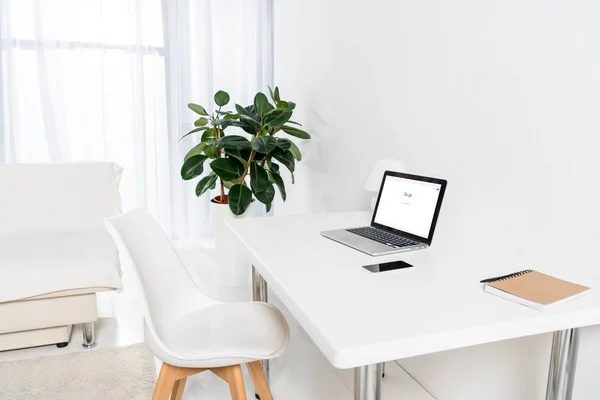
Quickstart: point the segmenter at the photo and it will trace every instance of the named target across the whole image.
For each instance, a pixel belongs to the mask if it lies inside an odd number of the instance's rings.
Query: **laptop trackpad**
[[[375,254],[385,252],[389,252],[392,248],[372,240],[344,230],[336,230],[332,231],[323,232],[322,235],[351,247],[370,253],[374,253]]]

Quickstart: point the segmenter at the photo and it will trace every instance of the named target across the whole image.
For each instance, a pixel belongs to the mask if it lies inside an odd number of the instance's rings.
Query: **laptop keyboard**
[[[389,233],[376,228],[370,227],[361,227],[357,228],[347,229],[347,231],[358,235],[381,243],[387,245],[391,247],[405,247],[419,245],[419,243],[402,237],[394,234]]]

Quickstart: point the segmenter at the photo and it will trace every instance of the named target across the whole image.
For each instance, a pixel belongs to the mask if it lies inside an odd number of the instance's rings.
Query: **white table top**
[[[368,225],[370,214],[365,212],[344,213],[232,220],[230,226],[249,250],[253,264],[332,364],[339,368],[348,368],[563,329],[600,324],[600,290],[592,290],[583,298],[539,312],[483,292],[478,280],[530,268],[593,287],[600,288],[600,272],[589,258],[590,251],[573,252],[567,267],[562,253],[549,258],[538,252],[540,243],[529,244],[535,251],[524,251],[522,245],[508,246],[498,237],[487,237],[485,243],[496,240],[502,251],[490,252],[496,245],[470,244],[461,235],[453,235],[453,229],[444,229],[436,234],[431,249],[374,258],[320,236],[322,230]],[[363,265],[398,259],[414,264],[413,268],[374,274],[362,269]]]

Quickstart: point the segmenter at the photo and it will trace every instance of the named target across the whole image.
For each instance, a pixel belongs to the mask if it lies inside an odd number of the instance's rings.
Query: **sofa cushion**
[[[122,287],[120,276],[118,253],[108,233],[103,229],[68,233],[28,235],[0,235],[0,303],[25,299],[62,291],[91,288],[118,289]]]
[[[53,164],[0,164],[0,185],[2,192],[0,199],[0,235],[65,232],[103,228],[103,218],[121,214],[120,197],[118,189],[122,171],[116,164],[104,162],[81,162],[79,163]]]

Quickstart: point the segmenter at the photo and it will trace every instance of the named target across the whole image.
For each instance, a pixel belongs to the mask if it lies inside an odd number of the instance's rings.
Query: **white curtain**
[[[213,93],[220,89],[228,91],[235,102],[249,103],[254,93],[273,83],[272,0],[0,0],[0,162],[64,162],[84,160],[108,160],[118,162],[125,170],[121,190],[125,209],[140,207],[148,209],[177,241],[197,241],[210,236],[208,197],[198,198],[194,195],[194,183],[180,181],[180,168],[183,157],[196,139],[187,138],[178,143],[178,138],[192,127],[195,117],[186,105],[190,101],[211,107]]]

